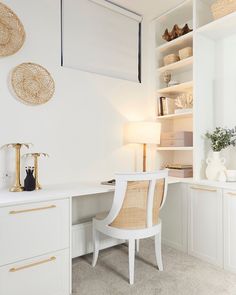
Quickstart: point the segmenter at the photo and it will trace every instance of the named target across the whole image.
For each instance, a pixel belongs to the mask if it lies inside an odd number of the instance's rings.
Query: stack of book
[[[160,97],[158,100],[158,116],[162,116],[167,115],[174,114],[175,110],[175,100],[172,98],[164,97]]]
[[[193,169],[192,165],[176,164],[169,164],[165,167],[169,169],[168,175],[172,177],[186,178],[193,177]]]

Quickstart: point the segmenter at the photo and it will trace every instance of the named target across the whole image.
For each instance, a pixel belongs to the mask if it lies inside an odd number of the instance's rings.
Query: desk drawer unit
[[[0,267],[0,294],[5,295],[69,295],[69,271],[68,273],[69,265],[69,250],[64,250],[62,251],[54,252],[41,256]]]
[[[68,198],[63,200],[59,200],[7,207],[1,208],[0,213],[0,266],[33,257],[60,250],[64,249],[69,247],[69,232],[70,228],[69,209],[69,202]]]

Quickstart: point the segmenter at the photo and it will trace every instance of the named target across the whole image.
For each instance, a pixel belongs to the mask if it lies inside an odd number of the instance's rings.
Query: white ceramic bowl
[[[236,181],[236,170],[226,170],[227,181],[234,182]]]

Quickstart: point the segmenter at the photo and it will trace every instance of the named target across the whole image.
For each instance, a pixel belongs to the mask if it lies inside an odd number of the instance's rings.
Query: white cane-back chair
[[[150,173],[146,172],[142,173],[138,173],[116,174],[116,181],[115,192],[112,207],[108,214],[98,214],[93,220],[93,239],[94,249],[92,266],[95,266],[97,262],[99,251],[99,234],[100,232],[111,237],[128,241],[129,257],[129,278],[130,284],[134,284],[134,270],[135,248],[135,240],[139,246],[139,239],[155,236],[155,246],[156,260],[159,270],[162,272],[163,268],[161,250],[161,221],[159,217],[159,212],[165,202],[167,191],[167,170],[161,170],[154,173]]]

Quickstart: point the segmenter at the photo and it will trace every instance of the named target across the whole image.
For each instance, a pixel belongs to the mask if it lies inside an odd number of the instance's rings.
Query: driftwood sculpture
[[[166,29],[162,37],[164,40],[168,41],[168,42],[173,40],[192,31],[193,30],[189,28],[188,24],[184,24],[186,25],[182,28],[181,28],[176,24],[175,24],[171,32],[168,31],[168,29]]]

